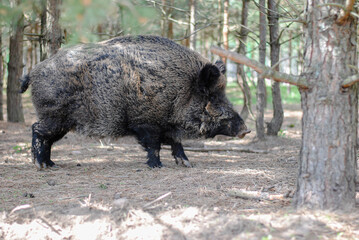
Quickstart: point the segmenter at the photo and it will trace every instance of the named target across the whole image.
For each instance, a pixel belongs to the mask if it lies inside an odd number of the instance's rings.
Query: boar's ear
[[[226,68],[225,63],[221,60],[217,60],[215,63],[215,64],[223,75],[226,73]]]
[[[199,74],[198,85],[200,92],[206,94],[206,95],[210,92],[212,88],[216,86],[217,83],[220,76],[220,71],[217,66],[216,66],[212,64],[208,63],[201,69]]]

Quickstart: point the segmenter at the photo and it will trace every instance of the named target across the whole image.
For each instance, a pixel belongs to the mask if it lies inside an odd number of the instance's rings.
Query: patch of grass
[[[107,189],[109,187],[105,184],[100,184],[99,187],[101,189]]]
[[[272,238],[272,236],[270,235],[266,236],[265,236],[260,239],[264,240],[271,240]]]
[[[286,131],[282,129],[280,129],[278,133],[278,136],[281,137],[285,137],[286,135]]]
[[[26,142],[25,146],[23,146],[17,145],[13,147],[13,150],[15,150],[15,153],[20,153],[25,152],[31,148],[29,146]]]

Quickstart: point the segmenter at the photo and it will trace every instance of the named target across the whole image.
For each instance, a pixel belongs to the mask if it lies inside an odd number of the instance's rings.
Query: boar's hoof
[[[54,170],[60,169],[58,168],[60,167],[53,162],[54,161],[48,160],[44,163],[41,163],[38,161],[34,160],[33,162],[38,170],[47,169],[45,168],[50,168]]]
[[[147,165],[151,168],[158,168],[156,167],[160,168],[164,167],[163,166],[161,162],[156,162],[158,161],[154,162],[156,161],[147,161]]]
[[[182,166],[189,167],[187,168],[192,168],[192,167],[191,163],[187,160],[185,159],[181,159],[175,158],[175,161],[178,166],[180,161],[181,161]]]
[[[182,165],[189,168],[193,168],[192,167],[191,163],[187,160],[182,160]]]

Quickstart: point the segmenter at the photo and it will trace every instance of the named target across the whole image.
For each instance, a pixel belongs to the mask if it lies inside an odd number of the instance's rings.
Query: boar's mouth
[[[252,131],[248,129],[246,129],[241,131],[240,131],[237,136],[241,139],[245,137],[245,135],[250,133]]]

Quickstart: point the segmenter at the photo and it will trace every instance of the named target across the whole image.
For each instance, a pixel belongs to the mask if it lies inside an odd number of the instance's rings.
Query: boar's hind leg
[[[50,123],[46,124],[43,120],[32,124],[32,151],[34,159],[33,162],[38,169],[49,167],[52,167],[56,164],[50,159],[51,155],[51,148],[52,144],[62,138],[68,131],[64,127],[60,127],[54,123]]]
[[[189,167],[193,167],[192,166],[187,157],[184,151],[183,147],[181,143],[173,142],[169,143],[171,144],[172,154],[175,159],[176,164],[180,164],[178,163],[181,162],[183,166]]]
[[[163,166],[160,160],[159,151],[160,153],[160,138],[158,134],[159,130],[158,129],[154,129],[148,126],[144,126],[142,127],[138,127],[134,128],[134,131],[139,143],[144,147],[147,153],[147,163],[149,167],[153,168],[157,167],[161,168]]]

